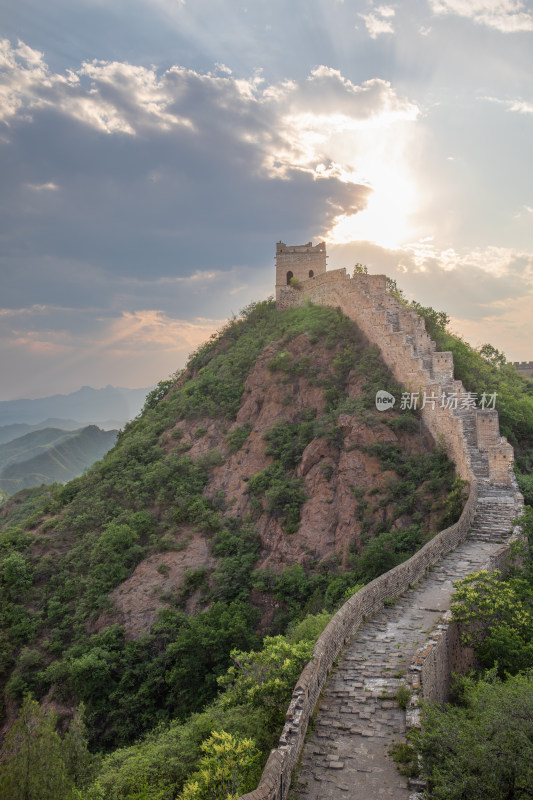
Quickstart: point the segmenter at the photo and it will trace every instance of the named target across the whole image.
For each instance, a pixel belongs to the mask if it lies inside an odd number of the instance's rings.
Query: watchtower
[[[324,241],[314,246],[311,241],[304,245],[288,246],[281,241],[276,244],[276,295],[280,287],[290,285],[291,277],[301,281],[305,281],[322,274],[326,273],[326,246]]]

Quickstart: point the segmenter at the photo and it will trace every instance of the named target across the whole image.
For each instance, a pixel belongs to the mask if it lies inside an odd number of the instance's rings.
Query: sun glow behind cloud
[[[4,94],[9,100],[4,110],[5,120],[52,106],[89,128],[112,136],[157,133],[158,137],[171,132],[186,144],[193,130],[207,130],[210,123],[202,110],[205,105],[190,102],[191,95],[199,92],[213,109],[212,119],[218,119],[216,135],[231,125],[229,136],[249,148],[264,175],[272,179],[293,180],[296,173],[306,173],[318,181],[331,181],[330,211],[324,223],[329,229],[315,232],[334,244],[361,239],[389,248],[398,247],[417,236],[410,225],[410,216],[416,208],[417,189],[409,168],[409,156],[416,148],[418,105],[399,95],[389,82],[376,77],[357,85],[336,69],[321,65],[313,68],[304,80],[285,80],[268,84],[257,71],[248,79],[234,77],[229,69],[220,66],[215,73],[200,73],[176,65],[162,72],[154,68],[96,59],[62,75],[51,71],[42,54],[19,43],[15,49],[3,40],[0,51],[6,71]],[[56,183],[31,184],[34,189],[56,189]],[[351,187],[339,203],[338,183]],[[394,13],[387,5],[379,11],[388,19]]]
[[[355,214],[344,214],[337,217],[331,229],[325,233],[325,237],[333,244],[344,244],[351,241],[362,240],[390,249],[400,248],[412,238],[413,230],[410,218],[417,208],[418,193],[415,181],[401,160],[389,159],[381,160],[378,153],[370,153],[365,158],[365,174],[370,176],[367,184],[372,191],[365,209]]]
[[[409,124],[383,116],[365,130],[358,130],[355,137],[348,131],[338,134],[343,168],[340,179],[357,184],[367,186],[369,190],[366,206],[355,213],[347,213],[339,215],[332,226],[324,235],[333,245],[358,240],[367,241],[389,249],[398,248],[406,244],[416,236],[413,217],[420,203],[419,192],[414,175],[409,164],[409,154],[414,142],[415,132]]]
[[[300,108],[280,118],[281,143],[269,152],[265,165],[271,175],[285,176],[293,169],[309,172],[317,180],[335,178],[358,189],[353,208],[344,209],[336,215],[330,228],[319,233],[334,245],[357,240],[368,241],[387,248],[401,247],[417,235],[412,218],[420,202],[416,180],[410,165],[419,134],[416,124],[420,111],[414,103],[398,96],[388,83],[377,79],[356,87],[335,71],[322,67],[316,69],[308,80],[326,81],[338,91],[342,87],[343,110],[335,113],[317,111],[300,100]]]

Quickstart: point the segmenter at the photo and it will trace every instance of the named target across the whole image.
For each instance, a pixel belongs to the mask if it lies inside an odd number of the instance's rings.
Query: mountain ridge
[[[0,489],[9,494],[35,486],[57,482],[64,483],[78,476],[95,461],[100,459],[114,445],[118,430],[104,431],[94,425],[90,425],[69,432],[55,428],[45,428],[28,433],[21,437],[0,445]]]
[[[146,395],[151,389],[128,389],[109,385],[100,389],[85,386],[74,392],[33,399],[27,398],[0,401],[0,428],[9,425],[22,423],[31,425],[40,424],[48,418],[78,420],[80,425],[95,424],[112,420],[118,420],[123,424],[137,415],[142,408]]]

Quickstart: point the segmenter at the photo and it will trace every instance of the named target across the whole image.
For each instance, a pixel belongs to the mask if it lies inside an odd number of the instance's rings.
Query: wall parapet
[[[385,601],[402,594],[421,580],[429,568],[436,564],[466,538],[473,521],[477,504],[477,488],[474,483],[471,488],[469,497],[458,522],[438,534],[408,560],[375,579],[361,589],[342,606],[329,623],[317,641],[311,659],[305,666],[295,687],[286,715],[286,722],[281,734],[279,746],[271,752],[258,787],[253,791],[242,796],[239,800],[284,800],[288,792],[292,774],[301,753],[309,721],[334,662],[344,645],[366,620],[385,607]]]
[[[511,362],[512,364],[521,375],[530,379],[533,379],[533,361],[526,362],[525,360],[521,362]]]
[[[419,718],[416,712],[419,698],[443,704],[447,699],[452,673],[465,673],[476,665],[473,649],[462,646],[458,626],[452,619],[452,611],[446,611],[436,627],[429,635],[427,640],[417,651],[409,669],[409,677],[413,692],[410,706],[412,714],[408,716],[408,728],[419,724]],[[492,572],[498,570],[505,574],[515,562],[513,545],[518,542],[524,542],[525,538],[519,527],[515,527],[511,536],[504,544],[489,557],[479,570]]]

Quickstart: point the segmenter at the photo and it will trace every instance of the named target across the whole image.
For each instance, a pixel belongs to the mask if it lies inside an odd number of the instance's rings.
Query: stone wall
[[[400,595],[422,579],[429,567],[437,563],[466,538],[475,514],[477,502],[477,491],[474,485],[459,521],[438,534],[411,558],[368,584],[346,602],[333,618],[320,636],[315,646],[312,658],[304,668],[296,685],[286,716],[286,722],[281,735],[279,745],[270,755],[257,789],[243,796],[240,800],[284,800],[288,791],[292,773],[298,761],[302,749],[309,720],[334,662],[344,645],[367,619],[384,607],[385,601]]]
[[[530,379],[533,379],[533,361],[527,362],[524,361],[520,362],[511,362],[515,367],[520,374]]]
[[[436,352],[436,346],[427,333],[424,320],[414,310],[403,305],[394,295],[386,290],[386,275],[354,275],[351,279],[342,268],[306,281],[298,288],[288,286],[278,287],[277,300],[280,309],[303,305],[307,302],[340,308],[347,316],[356,321],[371,343],[378,345],[385,361],[397,379],[410,392],[419,393],[420,408],[425,397],[426,403],[421,412],[423,420],[436,441],[442,440],[461,477],[470,482],[475,479],[489,477],[492,483],[509,485],[512,481],[513,449],[500,434],[497,411],[468,407],[466,398],[468,394],[461,382],[454,379],[452,352]],[[453,407],[453,396],[457,397],[457,408]]]
[[[463,674],[476,666],[473,650],[461,645],[458,625],[451,620],[453,614],[449,611],[444,614],[440,623],[417,652],[409,670],[409,680],[413,690],[408,717],[408,727],[419,725],[418,714],[418,697],[440,703],[445,702],[448,696],[452,673]],[[490,572],[497,570],[503,573],[507,572],[512,563],[516,563],[512,545],[523,539],[519,529],[515,529],[509,540],[499,548],[481,568]]]
[[[271,753],[257,789],[243,796],[240,800],[284,800],[288,793],[292,773],[300,757],[309,720],[334,662],[344,645],[368,618],[384,607],[385,601],[402,594],[423,578],[427,570],[466,539],[478,507],[478,486],[483,485],[485,491],[517,492],[512,471],[513,450],[500,435],[497,412],[449,406],[442,400],[454,392],[458,397],[465,392],[461,382],[454,379],[452,353],[436,353],[436,347],[426,332],[424,320],[412,309],[406,307],[386,289],[386,275],[355,275],[351,279],[343,269],[325,273],[304,282],[297,288],[285,285],[276,287],[277,306],[282,309],[309,303],[338,307],[356,322],[371,342],[379,347],[383,358],[397,379],[411,392],[426,392],[426,398],[435,398],[421,412],[425,423],[436,441],[442,440],[460,475],[469,482],[470,493],[461,517],[456,524],[438,534],[410,559],[366,585],[337,612],[316,643],[312,658],[304,668],[293,693],[278,747]],[[425,650],[418,665],[419,682],[427,696],[436,699],[444,697],[452,670],[467,666],[471,657],[462,650],[455,630],[445,621]]]

